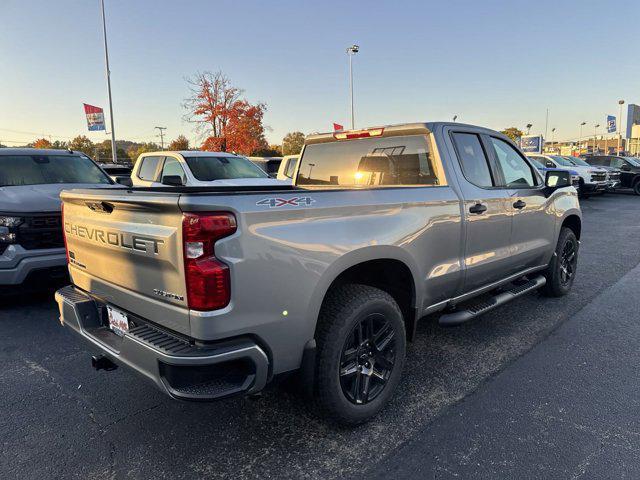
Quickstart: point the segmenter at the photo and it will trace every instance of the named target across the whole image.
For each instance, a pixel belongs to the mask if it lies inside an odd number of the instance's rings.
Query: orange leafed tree
[[[267,145],[264,135],[263,116],[267,105],[260,103],[253,105],[242,98],[243,90],[233,86],[228,78],[221,71],[215,73],[207,72],[199,73],[187,80],[191,94],[185,101],[183,106],[187,111],[185,119],[196,124],[196,131],[205,138],[200,149],[210,151],[233,151],[247,155]]]
[[[50,141],[44,138],[39,138],[41,139],[37,139],[33,144],[33,147],[39,149],[48,149],[52,148],[52,145]]]

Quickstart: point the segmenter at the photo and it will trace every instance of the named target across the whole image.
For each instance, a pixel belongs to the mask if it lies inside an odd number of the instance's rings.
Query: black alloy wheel
[[[396,333],[391,323],[381,313],[372,313],[357,323],[352,330],[345,343],[340,360],[340,383],[343,393],[350,402],[359,405],[366,404],[378,397],[385,387],[393,369],[395,360],[395,343]]]

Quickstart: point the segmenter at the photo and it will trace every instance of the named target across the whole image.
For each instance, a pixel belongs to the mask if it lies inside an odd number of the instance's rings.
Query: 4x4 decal
[[[283,198],[273,197],[271,198],[265,198],[255,203],[260,206],[269,206],[269,208],[277,208],[285,206],[308,206],[315,202],[314,198],[308,197],[301,197]]]

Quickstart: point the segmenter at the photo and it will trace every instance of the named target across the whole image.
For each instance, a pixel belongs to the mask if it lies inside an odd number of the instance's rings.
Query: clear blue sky
[[[155,140],[153,126],[166,126],[169,139],[182,133],[193,139],[192,125],[182,121],[182,99],[188,94],[184,77],[200,70],[223,70],[237,86],[245,89],[248,100],[266,102],[267,140],[278,144],[286,131],[328,131],[334,121],[348,126],[348,66],[345,48],[355,42],[362,47],[355,60],[356,127],[421,120],[448,120],[456,113],[461,121],[499,129],[533,123],[532,133],[543,133],[546,107],[550,108],[550,126],[557,127],[556,140],[577,137],[580,121],[588,121],[584,134],[593,133],[593,123],[605,124],[605,114],[617,114],[617,99],[640,104],[640,71],[639,53],[640,3],[636,1],[494,1],[274,1],[239,0],[231,1],[106,0],[115,120],[117,137],[145,141]],[[39,132],[68,138],[83,133],[98,141],[107,137],[102,133],[87,133],[82,102],[107,107],[99,0],[2,0],[0,39],[0,140],[29,141],[37,135],[16,132]]]

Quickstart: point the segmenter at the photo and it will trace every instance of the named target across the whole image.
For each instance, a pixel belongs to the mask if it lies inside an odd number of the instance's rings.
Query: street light
[[[111,130],[112,159],[113,163],[117,163],[117,155],[115,137],[114,120],[113,113],[111,89],[110,78],[110,73],[108,51],[107,41],[106,22],[104,6],[104,0],[101,0],[101,7],[103,31],[105,62],[105,67],[107,80],[108,94],[110,118]]]
[[[622,123],[622,111],[625,101],[621,99],[621,100],[618,101],[619,107],[619,116],[617,120],[618,130],[618,137],[617,154],[621,156],[621,145],[622,129],[621,131]]]
[[[455,115],[453,117],[453,122],[457,122],[456,121],[458,117],[459,116]]]
[[[554,126],[551,130],[552,134],[552,144],[555,152],[555,133],[556,129]]]
[[[580,135],[578,141],[578,151],[580,154],[581,150],[581,143],[582,133],[584,125],[586,125],[586,122],[583,121],[580,125]]]
[[[359,52],[359,46],[355,44],[351,45],[353,46],[348,47],[346,51],[348,55],[349,59],[349,65],[350,87],[350,96],[351,118],[351,129],[353,130],[355,129],[354,110],[354,103],[353,80],[353,74],[352,59],[355,54]]]
[[[530,134],[530,130],[532,126],[532,124],[528,124],[526,125],[527,131],[527,135],[529,135]]]
[[[593,153],[595,156],[596,152],[597,132],[597,128],[601,127],[600,126],[600,124],[595,124],[594,127],[594,142]]]

